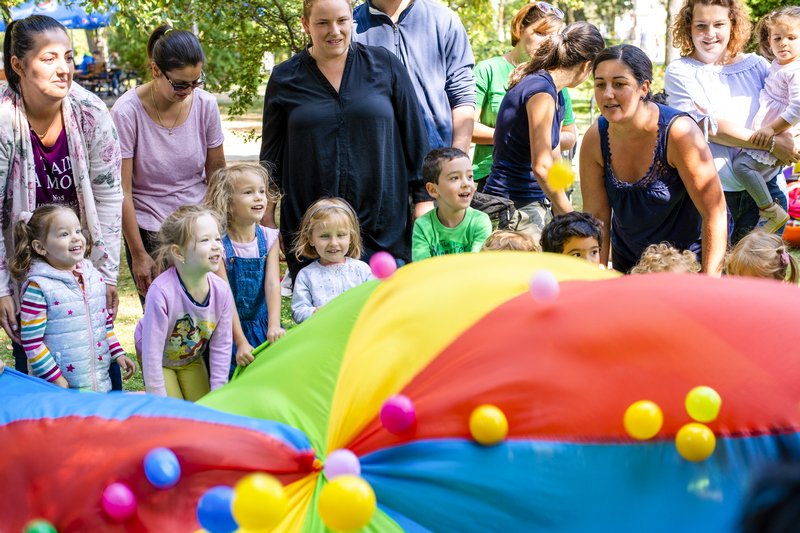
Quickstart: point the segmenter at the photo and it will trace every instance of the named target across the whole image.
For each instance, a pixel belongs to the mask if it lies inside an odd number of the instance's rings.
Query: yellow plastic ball
[[[710,457],[715,448],[716,440],[714,433],[705,425],[697,423],[688,423],[679,430],[675,438],[676,447],[679,454],[688,461],[697,462],[703,461]]]
[[[328,528],[337,531],[352,531],[360,529],[369,523],[376,509],[376,498],[373,490],[369,484],[362,478],[350,475],[342,475],[328,482],[321,491],[318,502],[318,511],[322,520]]]
[[[646,400],[640,400],[630,405],[626,410],[623,418],[623,422],[626,432],[633,438],[640,440],[647,440],[653,438],[661,429],[663,425],[663,414],[661,409],[656,403]]]
[[[575,173],[568,164],[562,161],[558,161],[552,165],[548,173],[547,180],[550,187],[555,190],[565,190],[572,186],[575,180]]]
[[[687,395],[685,401],[685,407],[688,414],[696,421],[705,423],[710,422],[716,419],[720,410],[722,401],[720,395],[713,388],[706,386],[699,386],[692,389]]]
[[[502,410],[493,405],[486,404],[478,407],[473,410],[470,416],[469,423],[470,432],[473,438],[479,443],[483,445],[494,445],[506,438],[508,431],[508,423],[505,415]]]
[[[289,505],[288,498],[280,481],[273,476],[262,473],[254,473],[243,477],[234,487],[234,492],[232,504],[232,513],[238,525],[244,530],[267,530],[275,527],[287,514]]]

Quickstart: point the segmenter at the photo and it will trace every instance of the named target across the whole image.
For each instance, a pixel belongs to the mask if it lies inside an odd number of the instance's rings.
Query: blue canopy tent
[[[116,10],[112,9],[106,12],[93,12],[89,13],[77,1],[73,2],[68,1],[62,2],[54,0],[46,0],[38,2],[27,2],[15,7],[11,8],[11,14],[12,20],[18,20],[34,14],[44,15],[52,17],[69,29],[95,29],[108,26]],[[0,20],[0,31],[5,31],[6,27],[5,21]]]

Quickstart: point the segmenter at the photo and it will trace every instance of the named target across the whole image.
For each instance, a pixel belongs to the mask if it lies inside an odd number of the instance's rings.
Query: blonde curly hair
[[[525,232],[508,230],[497,230],[489,235],[482,248],[482,251],[498,251],[503,250],[535,252],[539,250],[533,239],[534,238]]]
[[[645,249],[640,258],[638,263],[631,269],[631,274],[640,274],[666,272],[679,273],[696,273],[701,270],[701,266],[696,259],[694,253],[688,250],[679,251],[668,243],[651,244]]]

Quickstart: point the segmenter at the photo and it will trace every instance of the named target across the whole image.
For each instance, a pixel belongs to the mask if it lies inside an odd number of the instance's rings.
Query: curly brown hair
[[[671,28],[674,45],[680,48],[680,54],[683,58],[694,53],[695,47],[692,39],[691,28],[693,17],[693,10],[696,5],[713,6],[720,6],[728,9],[731,23],[731,34],[727,48],[727,52],[731,58],[736,56],[742,51],[749,41],[751,36],[752,25],[741,3],[737,0],[687,0],[676,16]]]

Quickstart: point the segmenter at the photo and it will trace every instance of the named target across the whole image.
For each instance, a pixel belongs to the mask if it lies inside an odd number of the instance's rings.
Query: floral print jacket
[[[122,190],[121,183],[121,152],[117,133],[109,111],[101,99],[76,83],[72,83],[69,93],[62,102],[62,112],[75,185],[80,209],[79,218],[92,237],[93,245],[90,259],[102,274],[107,284],[116,284],[119,266],[121,237]],[[6,262],[14,254],[13,226],[21,212],[34,210],[36,206],[36,175],[32,145],[22,97],[6,85],[0,85],[0,196],[2,232],[0,236],[0,297],[15,293]]]

